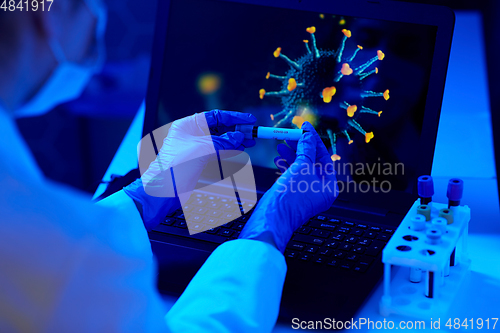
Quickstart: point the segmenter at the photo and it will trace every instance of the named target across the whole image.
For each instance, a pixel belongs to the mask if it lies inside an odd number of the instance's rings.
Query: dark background
[[[138,2],[131,0],[106,0],[109,14],[106,38],[108,57],[103,73],[95,77],[80,99],[60,106],[44,116],[28,119],[20,119],[18,123],[40,166],[47,177],[93,193],[105,172],[145,95],[147,83],[156,8],[156,0]],[[488,1],[442,0],[406,0],[406,2],[413,2],[444,5],[457,10],[478,10],[482,12],[489,81],[490,99],[492,113],[493,131],[500,134],[500,114],[500,85],[498,81],[500,53],[500,2],[493,0]],[[500,135],[495,136],[495,147],[500,147]]]

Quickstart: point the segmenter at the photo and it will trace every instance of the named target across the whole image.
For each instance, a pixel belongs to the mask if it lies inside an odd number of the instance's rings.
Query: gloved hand
[[[278,249],[283,252],[294,231],[312,217],[328,209],[333,203],[338,193],[334,168],[327,150],[316,131],[310,123],[304,122],[302,129],[307,131],[298,142],[296,151],[290,147],[283,145],[278,145],[278,151],[282,157],[275,158],[275,163],[283,173],[273,186],[263,196],[239,237],[244,239],[259,238],[271,236]]]
[[[167,136],[164,140],[160,152],[140,178],[124,188],[124,192],[133,199],[140,212],[147,230],[151,230],[160,223],[162,218],[180,207],[179,196],[188,196],[195,187],[206,164],[218,154],[224,159],[224,150],[231,150],[234,157],[234,150],[242,151],[255,145],[255,140],[245,139],[243,133],[234,131],[236,124],[254,124],[256,119],[253,115],[244,113],[218,110],[214,110],[183,118],[172,123]]]

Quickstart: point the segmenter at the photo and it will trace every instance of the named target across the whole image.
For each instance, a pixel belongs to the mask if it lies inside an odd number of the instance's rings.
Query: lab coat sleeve
[[[269,244],[256,240],[239,239],[224,243],[215,250],[195,276],[181,296],[165,317],[168,328],[173,332],[270,332],[276,323],[286,271],[286,264],[283,255],[274,247]]]

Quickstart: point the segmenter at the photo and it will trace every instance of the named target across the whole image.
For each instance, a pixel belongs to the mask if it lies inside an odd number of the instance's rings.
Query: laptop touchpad
[[[158,262],[158,287],[160,291],[178,294],[182,293],[190,281],[212,252],[193,248],[151,240],[151,245]]]

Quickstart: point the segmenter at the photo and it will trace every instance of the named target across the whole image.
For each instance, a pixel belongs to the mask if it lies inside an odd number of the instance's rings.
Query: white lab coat
[[[89,197],[69,188],[44,179],[13,121],[0,109],[0,332],[264,332],[272,330],[277,317],[286,268],[284,257],[279,251],[266,243],[253,240],[234,240],[219,246],[196,275],[178,301],[167,313],[155,286],[156,268],[145,229],[140,221],[130,218],[114,209],[101,207],[91,203]]]

